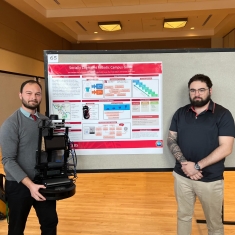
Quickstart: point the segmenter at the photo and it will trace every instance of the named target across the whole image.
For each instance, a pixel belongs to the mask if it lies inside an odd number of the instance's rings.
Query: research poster
[[[128,62],[112,63],[59,63],[49,58],[57,55],[48,55],[48,90],[49,114],[57,114],[60,119],[65,119],[66,126],[69,126],[69,137],[72,142],[77,154],[85,155],[116,154],[163,154],[163,133],[162,128],[163,124],[162,107],[162,89],[163,71],[161,62],[133,63]]]

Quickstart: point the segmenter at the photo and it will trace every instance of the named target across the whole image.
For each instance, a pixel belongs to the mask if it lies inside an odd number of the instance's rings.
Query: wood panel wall
[[[30,18],[4,1],[0,1],[0,48],[22,55],[38,60],[43,61],[43,50],[49,50],[53,49],[56,50],[71,49],[71,43],[62,38],[51,31]]]
[[[235,48],[235,30],[233,30],[227,34],[224,38],[223,43],[223,47],[226,48]]]

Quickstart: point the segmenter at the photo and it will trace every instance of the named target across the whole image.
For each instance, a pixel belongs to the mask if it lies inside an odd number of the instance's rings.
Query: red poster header
[[[130,74],[137,75],[151,75],[155,75],[162,74],[162,63],[126,63],[120,64],[122,63],[119,63],[115,64],[49,64],[48,67],[48,74],[51,75],[101,75],[105,74],[112,75],[126,75]]]

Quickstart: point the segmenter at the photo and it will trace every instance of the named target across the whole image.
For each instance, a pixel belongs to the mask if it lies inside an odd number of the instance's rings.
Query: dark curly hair
[[[189,80],[188,84],[188,88],[189,88],[192,82],[196,81],[200,81],[206,83],[208,88],[211,88],[213,85],[211,80],[208,76],[201,74],[197,74],[195,75]]]

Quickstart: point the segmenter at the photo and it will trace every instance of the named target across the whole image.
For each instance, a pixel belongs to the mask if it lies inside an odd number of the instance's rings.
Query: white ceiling
[[[235,28],[235,0],[4,0],[13,6],[49,29],[72,43],[81,42],[89,42],[94,41],[98,42],[140,40],[159,40],[174,39],[223,37]],[[188,22],[184,28],[178,29],[163,29],[163,23],[164,18],[188,18]],[[113,32],[105,32],[100,30],[97,23],[103,21],[120,21],[123,28],[121,31]]]

